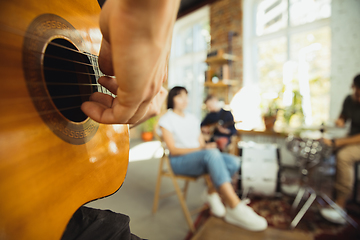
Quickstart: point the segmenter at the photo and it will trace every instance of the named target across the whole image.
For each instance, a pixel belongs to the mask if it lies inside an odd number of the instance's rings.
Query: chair
[[[207,208],[206,206],[196,210],[192,212],[190,212],[186,204],[186,199],[188,187],[190,181],[196,181],[200,178],[204,177],[206,182],[208,186],[212,186],[209,174],[205,174],[197,177],[193,177],[184,175],[176,175],[172,170],[169,158],[169,151],[163,141],[161,141],[163,150],[163,155],[160,160],[159,169],[156,186],[154,199],[153,206],[153,214],[155,214],[158,207],[159,199],[165,198],[173,195],[177,194],[179,200],[186,219],[188,225],[191,231],[195,233],[195,227],[193,222],[191,218],[191,214],[195,214]],[[172,180],[175,190],[176,191],[172,192],[160,195],[161,181],[163,177],[168,177]],[[180,188],[177,180],[184,180],[185,182],[183,190]]]
[[[239,135],[236,134],[236,135],[231,136],[230,143],[228,146],[227,150],[226,152],[233,155],[238,156],[239,156],[239,152],[238,143],[239,143],[241,139]]]
[[[353,202],[358,203],[356,204],[360,204],[360,200],[357,199],[358,193],[359,176],[359,172],[360,162],[355,162],[354,167],[354,172],[355,170],[354,176],[354,180],[353,197]]]

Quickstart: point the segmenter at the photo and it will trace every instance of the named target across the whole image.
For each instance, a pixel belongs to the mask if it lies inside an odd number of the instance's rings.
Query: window
[[[266,34],[277,31],[286,27],[288,18],[287,13],[287,0],[277,0],[273,1],[263,1],[259,3],[257,7],[256,22],[256,31],[258,36]]]
[[[298,94],[301,98],[302,113],[299,121],[290,121],[290,126],[298,126],[303,123],[307,125],[319,125],[329,120],[329,106],[331,47],[331,32],[330,28],[331,6],[331,0],[244,0],[244,85],[258,85],[262,103],[259,107],[263,107],[275,100],[280,110],[280,121],[276,124],[284,125],[287,121],[284,114],[287,108],[293,105],[293,97]]]
[[[187,110],[195,115],[200,119],[201,117],[201,110],[204,92],[205,72],[207,68],[205,61],[207,56],[207,52],[209,48],[210,40],[209,7],[205,6],[197,11],[186,16],[180,19],[175,23],[172,44],[171,54],[169,64],[169,69],[168,88],[170,89],[175,86],[182,86],[186,87],[189,93],[189,105]]]
[[[313,22],[317,20],[329,18],[331,15],[331,0],[291,0],[290,3],[290,13],[291,19],[290,17],[291,24],[292,26],[296,26],[304,24]]]

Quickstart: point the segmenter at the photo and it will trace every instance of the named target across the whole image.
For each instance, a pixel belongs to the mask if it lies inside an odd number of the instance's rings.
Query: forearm
[[[203,149],[202,147],[197,147],[199,148],[174,148],[170,150],[170,154],[173,156],[178,156],[183,155],[194,152],[199,151]]]
[[[105,42],[112,45],[108,48],[109,52],[104,51],[104,54],[100,54],[99,59],[100,66],[103,72],[109,75],[114,75],[116,70],[121,67],[121,76],[124,77],[124,72],[130,64],[125,64],[133,60],[137,61],[140,51],[147,52],[152,49],[152,54],[157,56],[151,56],[151,62],[160,57],[158,52],[167,54],[167,51],[171,43],[172,30],[176,17],[180,0],[139,0],[135,1],[131,0],[107,0],[101,12],[100,19],[100,26]],[[102,45],[102,50],[106,50]],[[144,56],[140,54],[142,59]]]
[[[131,31],[127,33],[135,35],[140,34],[145,37],[158,39],[160,37],[161,40],[168,37],[173,32],[167,32],[176,19],[177,12],[180,4],[180,0],[119,0],[108,0],[103,8],[108,8],[105,13],[100,16],[102,21],[100,23],[106,22],[109,18],[117,20],[122,20],[122,22],[114,22],[115,28],[120,29],[136,27],[136,30],[140,30],[142,32],[136,31]],[[123,37],[121,40],[130,40]],[[106,31],[109,27],[105,27]],[[154,36],[153,33],[157,33]]]
[[[99,83],[109,89],[114,94],[118,96],[115,98],[110,98],[99,93],[95,93],[91,96],[90,101],[85,102],[82,106],[83,112],[93,119],[98,122],[111,124],[115,123],[120,124],[133,124],[144,118],[154,97],[158,94],[164,81],[167,79],[167,68],[170,51],[172,32],[176,18],[180,0],[107,0],[102,9],[100,16],[100,27],[103,37],[98,60],[101,71],[106,75],[115,76],[115,78],[104,76],[99,79]]]
[[[356,135],[344,138],[335,139],[334,142],[336,147],[341,147],[346,145],[355,144],[360,144],[360,134],[358,134]]]
[[[137,79],[130,84],[122,82],[120,77],[118,79],[120,90],[125,89],[129,92],[137,92],[145,88],[150,92],[155,90],[160,86],[154,86],[154,82],[148,80],[155,76],[162,77],[162,71],[166,68],[163,65],[167,63],[168,54],[170,49],[172,28],[175,20],[172,16],[177,14],[169,13],[175,11],[176,7],[170,11],[166,12],[167,7],[159,8],[151,7],[156,10],[150,11],[149,9],[137,8],[127,12],[123,10],[121,13],[112,15],[112,21],[109,22],[110,27],[109,40],[112,44],[114,72],[115,76],[127,76],[128,79]],[[133,72],[129,65],[135,65],[142,71]],[[140,94],[134,94],[132,98],[137,99]],[[169,3],[166,5],[175,5]],[[159,68],[159,72],[155,71]],[[127,54],[129,52],[134,54]],[[145,59],[143,55],[147,56]],[[128,63],[126,66],[124,62]]]

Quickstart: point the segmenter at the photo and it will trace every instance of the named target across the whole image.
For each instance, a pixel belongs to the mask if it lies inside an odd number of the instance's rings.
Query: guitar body
[[[210,141],[214,134],[214,132],[218,124],[219,123],[215,123],[213,124],[205,125],[206,129],[202,128],[202,132],[205,142],[209,142]]]
[[[98,55],[101,38],[98,24],[100,8],[96,0],[82,1],[64,1],[50,0],[44,1],[12,0],[0,2],[0,69],[2,74],[0,92],[0,239],[47,239],[60,239],[71,216],[80,206],[90,201],[116,192],[124,181],[128,165],[129,137],[127,125],[101,125],[84,116],[80,109],[79,101],[84,101],[89,92],[97,88],[92,86],[95,80],[96,70],[77,66],[68,66],[65,60],[58,60],[77,52],[74,60],[84,59],[85,63],[91,62],[87,56]],[[75,93],[65,91],[75,84],[67,82],[69,73],[78,79],[79,86],[74,89]],[[65,96],[86,96],[59,103],[58,99],[73,99]],[[51,49],[61,44],[60,58],[54,58],[58,50]],[[93,87],[83,89],[87,84]],[[81,71],[88,74],[77,73]]]

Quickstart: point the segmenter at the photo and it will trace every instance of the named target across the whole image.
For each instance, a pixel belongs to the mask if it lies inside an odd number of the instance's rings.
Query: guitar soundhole
[[[103,89],[97,86],[97,79],[101,72],[92,65],[97,65],[97,59],[95,55],[90,54],[87,45],[79,32],[68,22],[59,16],[52,14],[43,14],[34,19],[29,26],[24,37],[23,50],[23,67],[24,75],[29,94],[39,116],[52,132],[63,140],[71,144],[80,145],[88,142],[94,137],[100,125],[86,116],[81,109],[81,104],[89,99],[89,97],[93,92]]]
[[[46,48],[43,61],[43,71],[47,89],[52,100],[58,111],[67,119],[74,122],[82,122],[86,120],[87,116],[82,111],[80,107],[83,102],[89,100],[89,96],[96,90],[96,80],[94,71],[88,57],[85,53],[80,52],[69,40],[58,38],[51,41]]]

